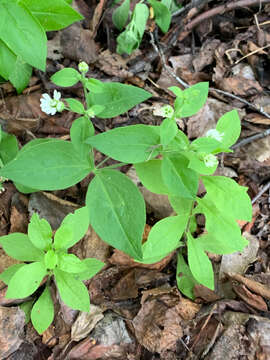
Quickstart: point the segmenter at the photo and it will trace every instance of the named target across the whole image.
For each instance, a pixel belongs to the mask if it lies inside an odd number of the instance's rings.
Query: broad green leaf
[[[241,131],[241,124],[239,116],[236,110],[231,110],[233,111],[228,112],[221,117],[218,121],[216,127],[217,130],[223,135],[221,143],[221,148],[225,148],[226,149],[230,147],[236,142],[240,135]]]
[[[232,215],[231,211],[229,212],[224,211],[224,209],[219,209],[211,199],[206,196],[202,199],[197,198],[198,205],[193,214],[203,213],[206,218],[206,229],[209,235],[213,238],[219,239],[218,242],[222,241],[232,243],[228,246],[234,247],[235,251],[243,249],[243,241],[240,229],[238,225]]]
[[[75,99],[71,98],[66,98],[65,100],[68,104],[71,111],[79,114],[84,114],[85,110],[83,104],[79,101]]]
[[[182,196],[177,196],[169,195],[169,200],[171,204],[171,205],[177,214],[181,215],[186,214],[191,214],[192,209],[194,202],[194,200],[181,197]]]
[[[89,106],[96,105],[101,105],[105,107],[103,111],[97,115],[100,118],[112,118],[119,115],[124,113],[132,108],[136,105],[150,98],[152,95],[148,92],[138,87],[130,85],[123,84],[116,82],[103,83],[103,84],[101,93],[91,92],[88,94],[88,98]]]
[[[47,272],[42,262],[36,262],[29,264],[25,265],[18,270],[16,272],[10,280],[8,285],[8,289],[6,294],[6,298],[11,299],[17,299],[24,298],[30,295],[36,291],[44,277],[46,276]]]
[[[145,4],[139,3],[135,6],[132,16],[132,20],[140,37],[141,38],[142,38],[145,30],[146,25],[149,15],[149,11],[148,7]]]
[[[7,133],[3,131],[1,131],[0,151],[0,158],[4,165],[5,164],[6,164],[15,158],[19,150],[17,140],[15,136]]]
[[[152,127],[140,124],[138,125],[134,125],[113,129],[95,136],[93,136],[86,140],[86,143],[91,145],[99,150],[99,151],[116,160],[127,163],[140,163],[149,160],[158,154],[159,137]]]
[[[75,119],[74,120],[71,127],[70,132],[71,141],[75,149],[79,155],[82,159],[85,159],[93,164],[94,161],[92,152],[90,155],[91,147],[91,145],[85,143],[85,140],[90,137],[93,136],[95,131],[92,122],[85,116]]]
[[[177,125],[174,119],[166,118],[166,120],[165,118],[160,126],[160,136],[161,144],[164,145],[168,145],[175,137],[177,135],[178,129]]]
[[[31,319],[31,312],[34,301],[35,300],[29,300],[31,301],[27,301],[19,305],[19,308],[24,311],[25,315],[25,324],[29,323],[29,322]]]
[[[74,85],[77,84],[81,77],[80,73],[76,70],[72,68],[65,68],[57,72],[51,77],[51,81],[58,86],[65,87],[69,87]]]
[[[149,4],[150,3],[154,10],[154,13],[155,21],[164,34],[165,33],[168,31],[171,21],[171,14],[167,6],[162,3],[162,2],[154,0],[148,0]]]
[[[41,334],[49,327],[52,322],[54,318],[54,303],[53,303],[49,287],[47,286],[46,286],[43,292],[33,306],[31,313],[31,320],[34,327],[39,334]]]
[[[201,244],[189,234],[187,234],[188,261],[189,266],[192,274],[197,281],[201,284],[207,287],[212,290],[214,290],[214,275],[212,266],[211,262],[201,246]]]
[[[207,191],[207,199],[211,199],[215,204],[216,207],[222,212],[222,211],[226,214],[230,214],[234,219],[242,220],[251,221],[252,217],[252,206],[251,201],[247,192],[248,188],[238,185],[234,180],[227,177],[221,176],[205,176],[201,178]]]
[[[76,280],[73,274],[69,274],[60,270],[56,269],[54,271],[54,275],[57,287],[61,298],[64,303],[71,308],[75,310],[81,310],[79,311],[89,312],[90,308],[90,303],[88,291],[86,287],[81,280]]]
[[[135,27],[134,31],[129,25],[128,25],[125,31],[122,32],[117,38],[117,53],[121,55],[126,53],[126,54],[130,55],[132,52],[138,48],[140,44],[142,39],[141,38],[138,34]],[[132,23],[133,22],[129,23],[132,24]]]
[[[0,75],[6,80],[10,79],[9,78],[9,75],[13,72],[16,61],[16,56],[2,40],[0,38]]]
[[[20,233],[13,233],[8,235],[0,237],[0,243],[7,254],[13,258],[17,260],[24,261],[42,261],[44,256],[44,252],[34,247],[32,243],[29,239],[27,235]]]
[[[86,88],[91,92],[96,93],[102,93],[103,91],[103,89],[104,83],[97,79],[93,78],[89,78],[86,80],[85,78],[84,80]]]
[[[215,152],[216,149],[220,148],[221,142],[217,140],[210,137],[200,137],[202,138],[198,138],[190,143],[190,150],[193,150],[199,152],[211,153]]]
[[[188,214],[182,215],[168,217],[161,220],[154,225],[151,230],[148,237],[147,241],[143,245],[143,263],[152,263],[160,261],[162,259],[177,248],[181,244],[180,240],[186,228],[188,220]]]
[[[16,89],[18,94],[19,93],[20,93],[25,89],[29,82],[32,74],[32,66],[31,66],[20,57],[22,56],[18,56],[14,65],[13,70],[9,75],[9,80]]]
[[[144,200],[140,192],[130,179],[118,171],[107,169],[99,171],[88,187],[86,198],[86,204],[89,210],[90,222],[94,229],[101,238],[112,246],[126,253],[135,258],[140,259],[142,255],[141,243],[146,219],[145,206]]]
[[[44,262],[46,269],[52,270],[58,265],[59,259],[58,254],[54,252],[56,251],[50,250],[48,251],[47,251],[44,257]]]
[[[92,170],[88,162],[80,158],[78,154],[74,150],[73,143],[62,140],[55,139],[51,141],[35,143],[35,146],[30,146],[24,150],[20,150],[16,158],[10,162],[0,170],[0,176],[3,176],[25,186],[41,190],[57,190],[69,187],[79,182]]]
[[[198,283],[193,276],[188,265],[186,263],[182,255],[179,251],[177,259],[177,266],[176,275],[177,285],[180,291],[186,296],[193,300],[195,297],[193,291],[194,285],[198,284]]]
[[[182,118],[191,116],[195,114],[202,108],[206,101],[207,100],[209,84],[206,82],[200,82],[188,88],[183,91],[180,98],[178,99],[181,99],[178,106],[178,101],[176,101],[175,106],[175,108],[176,116]]]
[[[163,194],[167,195],[169,193],[168,189],[164,183],[162,179],[161,167],[162,165],[162,160],[158,159],[154,159],[146,162],[135,164],[135,166],[136,172],[140,180],[145,187],[152,192],[158,194]]]
[[[89,225],[89,212],[87,207],[86,206],[79,209],[75,210],[74,214],[70,213],[63,219],[61,226],[67,225],[71,227],[73,231],[73,238],[69,241],[71,242],[67,242],[63,245],[65,249],[68,249],[80,240],[81,240],[86,233],[88,229]]]
[[[25,265],[26,264],[19,263],[21,264],[15,264],[9,267],[0,274],[0,280],[1,280],[7,285],[8,285],[10,280],[14,275],[21,267]]]
[[[62,224],[56,231],[54,237],[54,247],[56,250],[63,249],[67,249],[72,242],[73,242],[74,236],[74,230],[71,224]]]
[[[64,253],[59,256],[59,262],[58,267],[59,269],[68,273],[80,273],[86,271],[87,271],[87,265],[81,260],[76,256],[73,254],[66,254]]]
[[[69,6],[65,0],[48,0],[44,1],[28,0],[21,0],[31,12],[38,20],[42,26],[46,31],[53,31],[62,29],[70,25],[75,22],[83,19],[83,17],[70,6]]]
[[[187,168],[188,160],[184,156],[180,155],[176,157],[164,157],[162,164],[162,176],[163,180],[169,191],[171,195],[184,197],[182,198],[194,199],[196,196],[198,188],[198,174],[194,171]]]
[[[125,25],[128,20],[128,18],[130,7],[130,0],[124,0],[120,6],[113,12],[112,16],[112,20],[114,24],[120,32],[124,27]]]
[[[52,242],[52,230],[50,224],[45,220],[47,219],[40,219],[38,214],[34,213],[31,218],[30,222],[28,226],[28,235],[29,239],[33,244],[36,248],[43,250],[47,249],[48,247]]]
[[[79,280],[87,280],[91,278],[97,274],[104,266],[105,264],[99,260],[94,258],[87,258],[81,261],[87,266],[87,270],[83,272],[76,274],[75,273],[75,278]]]
[[[249,242],[243,237],[239,238],[236,244],[232,241],[228,241],[226,240],[224,235],[224,237],[218,237],[212,234],[208,234],[201,236],[195,241],[198,241],[201,246],[203,250],[211,252],[211,253],[223,255],[224,254],[229,254],[233,253],[237,251],[243,251],[243,249],[247,246]]]
[[[17,2],[13,1],[6,2],[0,1],[0,11],[1,15],[0,20],[0,38],[15,54],[21,56],[22,59],[31,65],[41,70],[45,71],[46,63],[46,55],[47,51],[46,40],[46,34],[39,22],[23,4],[23,3],[18,4]]]

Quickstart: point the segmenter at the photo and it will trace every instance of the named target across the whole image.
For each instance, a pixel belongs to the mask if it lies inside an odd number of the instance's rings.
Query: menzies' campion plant
[[[178,129],[176,119],[192,116],[199,111],[206,101],[208,93],[208,83],[198,83],[183,91],[177,87],[169,88],[176,96],[174,107],[165,106],[163,110],[164,120],[160,126],[136,125],[121,127],[96,135],[90,117],[97,115],[100,119],[116,116],[150,97],[149,93],[136,87],[115,83],[103,83],[97,80],[85,78],[86,70],[79,73],[74,69],[64,69],[52,76],[52,81],[59,86],[71,86],[81,80],[85,91],[86,108],[76,99],[64,99],[65,108],[81,115],[74,122],[70,130],[71,142],[57,139],[39,139],[31,141],[20,150],[15,159],[5,165],[0,171],[0,175],[13,180],[18,188],[25,192],[62,189],[73,185],[80,181],[92,171],[94,179],[90,182],[86,196],[86,205],[88,209],[90,223],[99,236],[110,245],[126,253],[140,263],[153,263],[159,261],[174,250],[178,250],[177,281],[179,289],[186,295],[193,298],[193,284],[200,283],[214,290],[214,279],[212,265],[206,253],[226,254],[242,250],[249,243],[242,236],[236,220],[251,220],[251,204],[246,188],[239,186],[234,180],[221,176],[213,176],[218,164],[218,153],[231,152],[230,147],[237,141],[241,129],[239,116],[235,110],[225,114],[218,121],[215,129],[211,129],[202,137],[190,142],[186,135]],[[145,187],[154,193],[167,195],[177,215],[162,219],[153,226],[146,242],[142,245],[142,237],[146,221],[145,203],[139,190],[129,178],[114,168],[125,164],[134,164],[138,176]],[[93,148],[121,163],[102,167],[105,163],[95,164]],[[205,233],[198,235],[196,221],[197,214],[203,214],[206,220]],[[206,189],[206,195],[202,197],[197,196],[198,187],[201,181]],[[58,106],[55,102],[50,105]]]
[[[0,243],[7,254],[15,259],[23,262],[11,266],[0,274],[0,279],[8,285],[8,289],[6,294],[6,298],[13,299],[23,299],[35,293],[44,278],[45,280],[41,294],[38,298],[27,301],[22,307],[25,310],[29,311],[33,325],[40,334],[46,330],[52,322],[54,318],[54,307],[51,295],[51,281],[53,277],[59,293],[60,297],[65,304],[74,309],[88,312],[90,308],[90,303],[88,291],[82,280],[91,279],[105,264],[95,258],[88,258],[81,260],[76,256],[67,252],[69,248],[78,242],[85,234],[89,225],[88,209],[84,207],[65,217],[61,225],[54,234],[54,241],[53,234],[50,224],[44,219],[40,219],[36,212],[32,216],[28,228],[28,235],[20,233],[14,233],[0,237]]]

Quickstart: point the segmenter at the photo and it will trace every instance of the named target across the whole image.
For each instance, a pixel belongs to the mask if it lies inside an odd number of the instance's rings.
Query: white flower
[[[220,133],[218,130],[214,129],[211,129],[207,131],[206,136],[207,137],[213,138],[214,139],[220,142],[221,142],[224,135],[224,133]]]
[[[64,103],[60,101],[61,95],[61,93],[55,90],[54,89],[53,100],[47,93],[43,94],[40,100],[41,106],[41,110],[49,115],[55,115],[56,112],[60,112],[64,110]]]
[[[173,106],[167,105],[164,106],[160,108],[156,108],[153,112],[154,115],[157,116],[161,116],[165,118],[169,118],[173,117],[174,113],[174,111],[172,107]]]
[[[207,167],[213,167],[217,165],[218,163],[218,159],[212,154],[207,154],[209,155],[205,155],[203,159],[204,163]]]
[[[78,64],[78,68],[81,73],[87,73],[89,69],[89,68],[86,62],[83,61]]]

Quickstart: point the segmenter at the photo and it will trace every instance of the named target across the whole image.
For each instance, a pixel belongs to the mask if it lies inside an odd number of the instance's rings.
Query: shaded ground
[[[64,67],[76,67],[80,59],[90,64],[89,76],[105,81],[117,81],[140,86],[152,93],[154,97],[130,110],[129,114],[106,120],[94,119],[96,131],[101,132],[109,128],[137,123],[160,124],[161,118],[153,114],[163,103],[173,103],[173,95],[166,89],[173,85],[193,84],[200,81],[210,81],[211,91],[207,103],[198,114],[177,124],[192,139],[197,138],[213,127],[220,116],[231,109],[237,108],[242,121],[241,141],[233,153],[225,155],[218,170],[219,174],[232,177],[242,185],[249,187],[249,196],[254,199],[252,224],[240,224],[250,244],[243,254],[220,256],[209,254],[216,272],[216,289],[215,293],[202,286],[195,287],[196,301],[191,301],[182,296],[175,286],[175,253],[155,265],[140,267],[125,255],[103,243],[91,228],[82,241],[71,250],[80,257],[96,257],[108,263],[106,268],[87,283],[92,305],[90,314],[79,313],[66,307],[55,294],[56,316],[54,322],[42,336],[37,335],[31,324],[25,325],[24,314],[13,301],[4,299],[5,285],[0,281],[0,359],[127,359],[131,360],[178,359],[270,359],[270,322],[269,318],[270,282],[269,262],[270,146],[268,131],[270,120],[270,32],[270,2],[245,0],[237,1],[182,1],[183,10],[173,17],[172,29],[164,36],[158,33],[151,20],[140,49],[128,57],[115,54],[115,40],[118,33],[111,21],[112,10],[106,1],[76,0],[76,6],[86,19],[62,31],[49,34],[49,52],[46,73],[35,72],[30,84],[21,96],[17,96],[10,84],[1,85],[0,123],[4,130],[16,135],[22,146],[35,137],[58,137],[69,140],[69,130],[75,116],[65,113],[49,117],[40,110],[39,101],[42,93],[57,89],[49,80],[50,75]],[[83,204],[90,177],[78,184],[68,189],[51,193],[35,193],[28,196],[20,194],[10,182],[5,183],[6,191],[0,195],[0,235],[16,232],[26,232],[29,219],[36,210],[49,221],[55,230],[65,215]],[[154,222],[173,213],[166,198],[153,195],[140,186],[147,204],[149,221],[145,231],[145,238]],[[75,86],[61,91],[64,97],[84,98],[82,88]],[[0,271],[12,264],[12,260],[0,249]],[[134,181],[138,181],[132,168],[125,167],[121,170],[126,172]]]

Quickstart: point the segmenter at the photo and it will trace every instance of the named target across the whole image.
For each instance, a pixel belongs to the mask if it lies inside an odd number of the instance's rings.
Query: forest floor
[[[61,302],[55,301],[55,321],[40,337],[30,323],[24,324],[24,316],[16,301],[5,299],[6,285],[0,281],[0,359],[62,359],[99,360],[108,359],[149,360],[204,359],[211,360],[251,359],[270,360],[270,210],[270,138],[267,132],[270,122],[270,2],[244,0],[234,1],[204,0],[180,1],[184,7],[173,19],[168,34],[159,33],[150,19],[142,44],[131,56],[121,56],[116,53],[116,38],[119,33],[112,23],[112,9],[106,1],[77,0],[72,3],[86,19],[63,30],[48,34],[48,56],[46,74],[35,70],[29,85],[20,96],[9,83],[1,84],[0,123],[4,130],[15,135],[22,146],[34,138],[54,137],[68,140],[70,127],[76,115],[65,112],[50,117],[40,110],[40,100],[42,93],[52,94],[54,89],[61,91],[62,97],[72,97],[83,101],[83,90],[78,84],[70,88],[58,89],[50,80],[50,76],[64,67],[75,67],[82,60],[89,64],[90,69],[87,76],[104,81],[116,81],[141,87],[152,93],[152,98],[130,110],[127,114],[110,119],[93,119],[97,134],[112,128],[133,124],[159,125],[163,119],[153,113],[165,104],[173,104],[174,98],[168,87],[207,81],[211,88],[207,102],[198,114],[179,122],[179,127],[193,140],[213,128],[222,114],[237,108],[242,124],[241,139],[232,153],[225,154],[218,169],[218,174],[230,177],[249,189],[248,193],[253,201],[253,218],[251,224],[239,223],[250,244],[242,253],[220,256],[209,254],[215,271],[216,281],[215,292],[198,285],[194,287],[195,300],[186,299],[176,287],[176,253],[153,265],[138,265],[127,256],[105,244],[90,227],[84,239],[71,249],[79,257],[95,257],[107,263],[106,267],[87,283],[91,300],[91,314],[71,310]],[[66,214],[83,205],[88,184],[91,178],[87,177],[78,184],[65,190],[24,195],[18,192],[12,182],[4,182],[5,191],[0,196],[0,236],[15,232],[26,232],[31,214],[36,211],[50,222],[53,229],[57,228]],[[146,201],[148,216],[146,234],[156,221],[173,213],[166,196],[155,196],[139,185]],[[0,248],[0,273],[13,261]],[[120,169],[134,179],[133,167],[126,166]],[[103,161],[103,154],[96,154]]]

